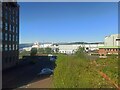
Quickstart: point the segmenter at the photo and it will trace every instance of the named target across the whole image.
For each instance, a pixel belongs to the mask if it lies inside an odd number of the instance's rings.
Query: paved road
[[[35,80],[37,76],[37,75],[41,70],[41,69],[45,67],[54,68],[54,65],[56,65],[52,62],[47,59],[49,58],[41,58],[39,61],[38,59],[36,64],[30,64],[30,63],[16,67],[14,68],[3,72],[3,75],[2,80],[3,78],[2,87],[5,88],[16,88],[21,87],[27,85],[32,82],[36,82]],[[37,80],[43,80],[40,78],[38,79],[37,77]],[[41,81],[44,82],[46,81]]]
[[[48,76],[44,77],[39,77],[41,78],[36,77],[35,80],[34,80],[30,83],[24,86],[20,87],[21,88],[52,88],[52,76]]]

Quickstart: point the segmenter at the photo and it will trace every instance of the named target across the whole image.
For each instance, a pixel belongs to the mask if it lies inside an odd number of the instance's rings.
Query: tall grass
[[[96,66],[92,64],[91,65],[91,60],[87,59],[85,53],[77,53],[74,55],[70,55],[72,56],[66,55],[58,55],[58,58],[56,62],[57,66],[55,69],[54,73],[53,82],[55,88],[107,88],[114,87],[112,86],[100,76],[96,70],[100,68],[96,68]]]

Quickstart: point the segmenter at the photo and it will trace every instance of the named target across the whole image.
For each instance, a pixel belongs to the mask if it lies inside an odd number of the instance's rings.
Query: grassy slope
[[[107,74],[111,79],[117,83],[118,72],[117,71],[117,60],[119,59],[111,58],[107,59],[103,60],[105,59],[100,60],[100,59],[95,62],[97,62],[99,66],[96,66],[92,63],[93,62],[85,58],[83,54],[79,54],[72,56],[62,55],[58,55],[57,63],[56,61],[57,66],[54,73],[53,84],[54,82],[54,87],[59,88],[110,88],[114,86],[112,85],[107,81],[103,78],[101,77],[97,71],[97,70],[101,70]],[[104,64],[106,61],[107,65],[105,67]]]

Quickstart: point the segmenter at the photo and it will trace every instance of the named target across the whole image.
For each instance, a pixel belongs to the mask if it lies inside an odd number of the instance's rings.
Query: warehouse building
[[[98,51],[100,46],[104,46],[104,43],[100,42],[96,43],[91,43],[79,44],[65,45],[58,45],[59,51],[59,53],[74,54],[79,48],[80,47],[86,48],[85,49],[86,52],[96,51],[97,50]]]

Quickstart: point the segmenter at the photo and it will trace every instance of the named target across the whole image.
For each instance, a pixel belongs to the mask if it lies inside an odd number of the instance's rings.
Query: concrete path
[[[47,77],[41,80],[35,81],[37,82],[29,83],[29,84],[22,87],[20,88],[51,88],[52,86],[52,77],[50,76],[51,77]]]

